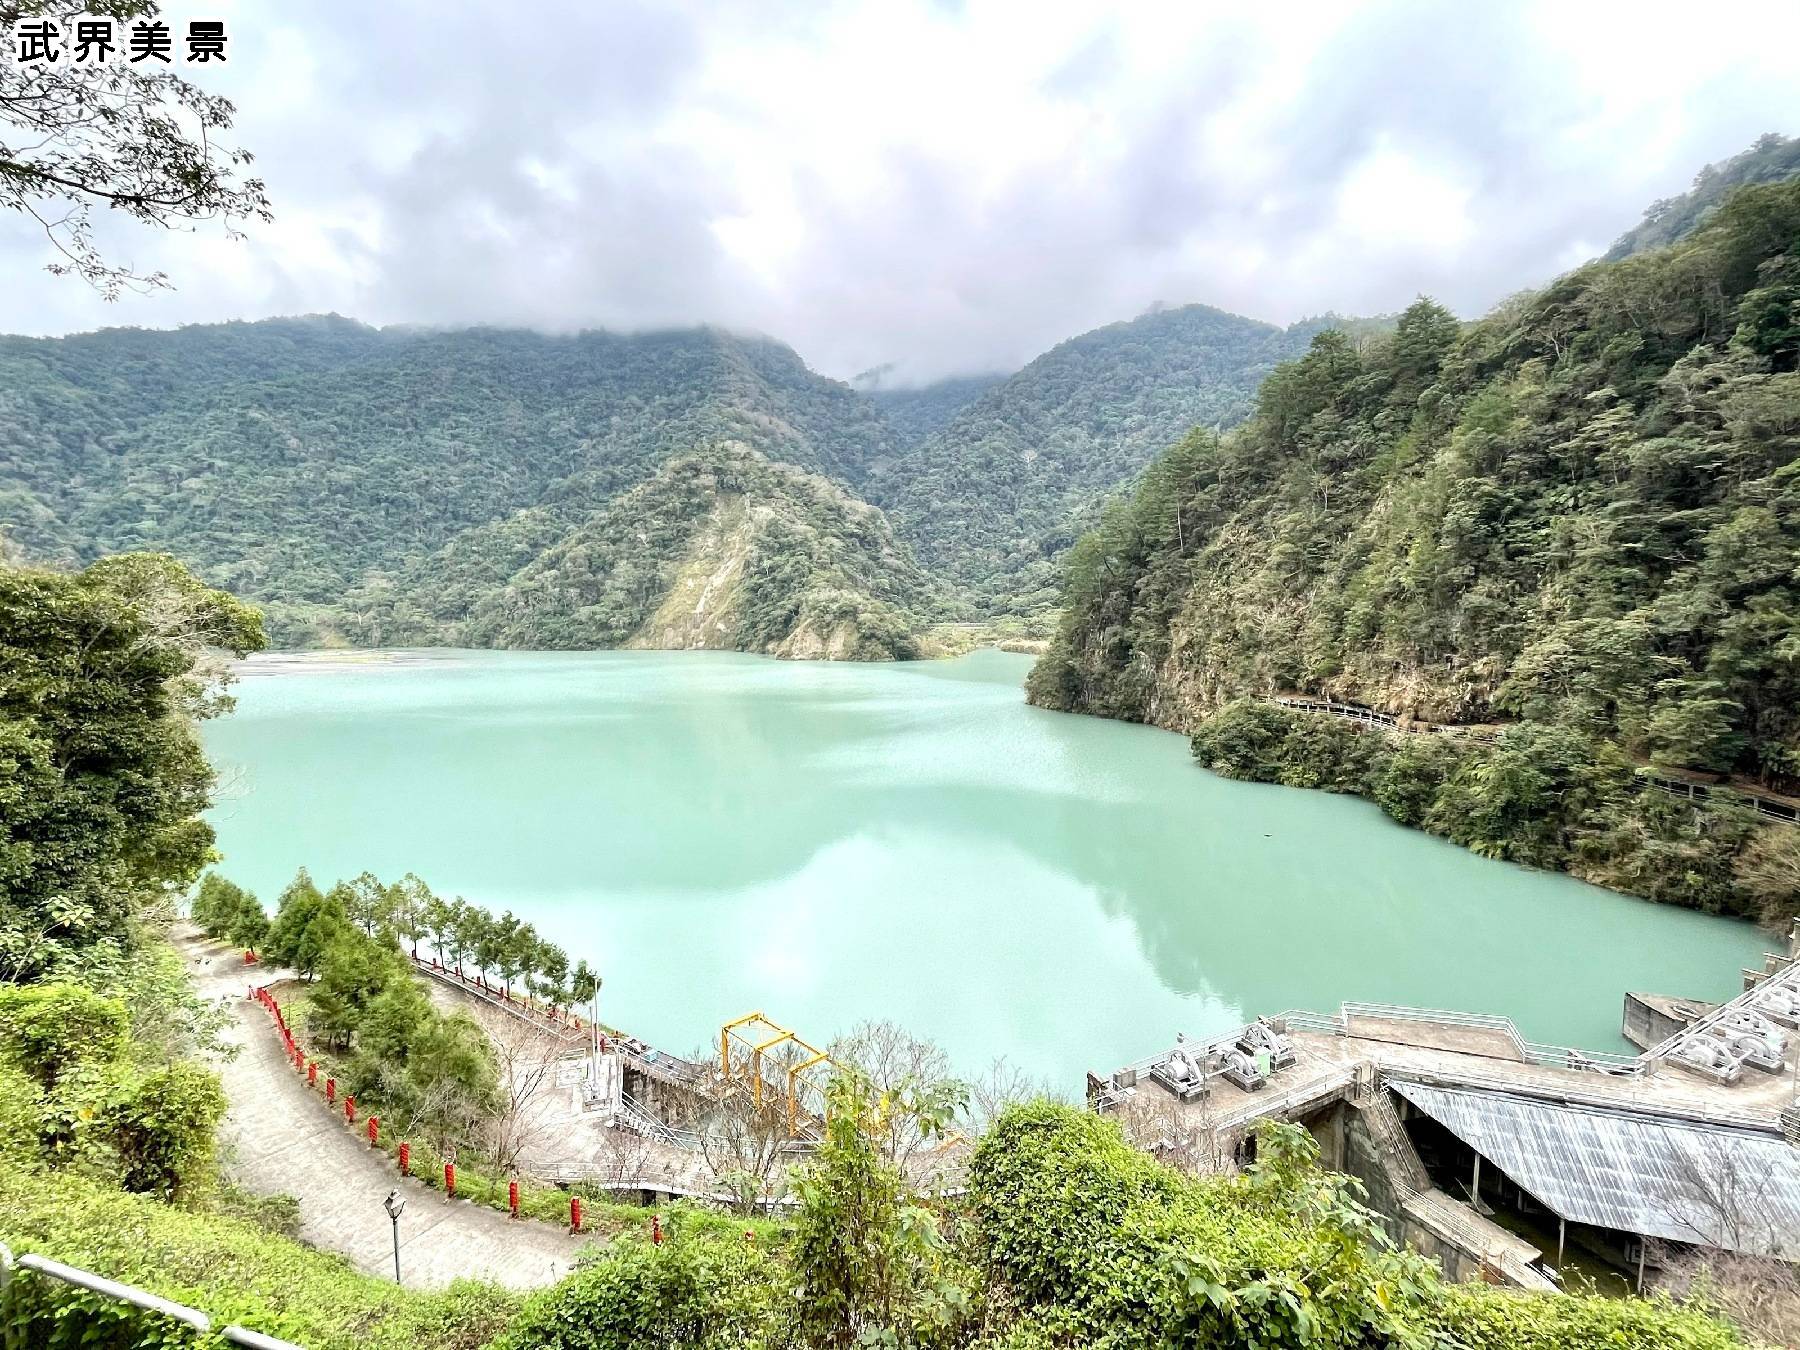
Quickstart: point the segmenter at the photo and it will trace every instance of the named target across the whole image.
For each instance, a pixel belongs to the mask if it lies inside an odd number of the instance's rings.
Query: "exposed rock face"
[[[824,478],[770,461],[740,444],[724,444],[673,460],[655,477],[599,512],[519,572],[501,595],[481,604],[464,629],[468,640],[489,645],[739,650],[802,659],[877,660],[916,656],[914,636],[936,598],[934,587],[891,533],[883,514]]]

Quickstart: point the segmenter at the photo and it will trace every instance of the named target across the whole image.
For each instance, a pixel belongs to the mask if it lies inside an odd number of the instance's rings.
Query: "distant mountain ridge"
[[[1009,377],[1005,372],[948,377],[922,386],[903,388],[889,388],[863,383],[862,376],[852,383],[882,411],[894,433],[897,449],[902,453],[910,451],[943,427],[965,407],[993,387]]]
[[[553,336],[508,329],[378,329],[333,315],[157,330],[116,329],[58,339],[0,338],[0,526],[13,547],[36,559],[73,565],[122,550],[168,551],[264,610],[278,646],[459,642],[549,646],[639,640],[689,556],[747,548],[766,559],[772,538],[807,539],[790,580],[798,603],[834,589],[836,609],[868,619],[867,641],[844,629],[789,645],[865,655],[905,651],[894,624],[1047,609],[1059,553],[1160,447],[1195,423],[1226,425],[1241,417],[1262,374],[1324,321],[1283,329],[1198,306],[1156,312],[1070,339],[1013,376],[959,376],[917,389],[856,389],[816,374],[785,344],[710,328]],[[726,474],[754,481],[753,493],[714,495],[753,506],[754,530],[725,541],[715,510],[679,509],[671,467],[694,456],[748,455]],[[755,650],[782,648],[790,632],[728,625],[701,633],[651,625],[668,642],[743,640]],[[574,541],[620,574],[586,579],[593,594],[578,602],[552,578],[572,576]],[[799,489],[785,467],[833,484],[843,500]],[[607,528],[643,548],[601,547]],[[897,513],[894,530],[860,496]],[[560,598],[533,612],[518,597]]]
[[[371,630],[375,601],[424,560],[451,548],[469,592],[452,597],[445,630],[546,547],[686,453],[728,443],[853,487],[892,447],[880,412],[844,384],[816,375],[784,344],[707,329],[554,337],[508,329],[381,330],[332,316],[186,328],[167,333],[115,329],[63,339],[0,338],[0,522],[27,555],[70,564],[129,549],[172,551],[207,579],[263,606],[278,645],[327,645]]]
[[[983,393],[919,446],[871,475],[866,488],[929,569],[947,576],[988,612],[1033,613],[1055,603],[1057,562],[1088,522],[1098,499],[1127,485],[1155,456],[1196,426],[1233,426],[1250,412],[1258,383],[1280,362],[1302,355],[1313,334],[1339,322],[1334,319],[1307,320],[1286,329],[1197,304],[1158,310],[1070,338]]]

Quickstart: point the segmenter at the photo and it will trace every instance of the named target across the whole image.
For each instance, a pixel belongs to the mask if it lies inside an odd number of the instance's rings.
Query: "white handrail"
[[[32,1253],[15,1258],[7,1245],[0,1242],[0,1300],[4,1298],[19,1273],[31,1272],[112,1301],[119,1302],[183,1323],[204,1335],[212,1331],[212,1319],[208,1314],[150,1293],[145,1290]],[[228,1342],[255,1350],[305,1350],[300,1346],[233,1324],[222,1329],[218,1334]]]

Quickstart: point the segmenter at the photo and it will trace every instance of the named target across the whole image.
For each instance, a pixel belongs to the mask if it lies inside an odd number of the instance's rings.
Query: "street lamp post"
[[[390,1190],[384,1201],[384,1207],[390,1218],[392,1227],[395,1277],[397,1285],[401,1282],[400,1259],[400,1247],[398,1233],[398,1223],[406,1202],[397,1190]]]

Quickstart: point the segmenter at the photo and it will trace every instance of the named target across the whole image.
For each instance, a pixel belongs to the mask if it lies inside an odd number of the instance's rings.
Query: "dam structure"
[[[1800,930],[1798,923],[1784,953],[1766,955],[1762,969],[1743,971],[1743,992],[1723,1005],[1639,992],[1625,996],[1624,1033],[1644,1050],[1632,1056],[1533,1043],[1505,1017],[1348,1002],[1333,1014],[1293,1010],[1199,1041],[1182,1037],[1159,1053],[1087,1081],[1089,1106],[1118,1120],[1133,1142],[1181,1166],[1204,1171],[1231,1171],[1254,1158],[1256,1125],[1270,1119],[1302,1123],[1318,1139],[1324,1164],[1358,1178],[1394,1237],[1441,1261],[1449,1274],[1542,1289],[1558,1286],[1568,1266],[1607,1271],[1640,1288],[1666,1252],[1697,1246],[1761,1257],[1800,1260]]]

